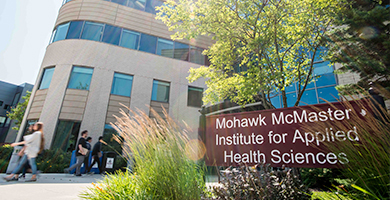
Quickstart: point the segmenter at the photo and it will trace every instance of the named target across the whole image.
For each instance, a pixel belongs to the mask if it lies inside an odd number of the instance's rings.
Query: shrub
[[[314,189],[326,190],[330,190],[332,187],[332,185],[336,185],[337,183],[334,178],[345,178],[339,169],[316,168],[301,168],[300,171],[301,175],[302,183],[308,187]]]
[[[259,165],[255,167],[241,166],[237,168],[229,168],[222,172],[222,179],[219,185],[213,187],[212,192],[216,199],[233,199],[237,200],[256,199],[310,199],[311,195],[307,187],[303,185],[297,177],[293,175],[291,169],[283,171],[275,171],[268,165]]]
[[[133,169],[134,175],[129,172],[119,172],[106,178],[101,182],[97,183],[99,188],[95,187],[89,188],[89,192],[82,193],[81,197],[85,199],[168,199],[173,200],[192,199],[200,199],[205,186],[203,179],[203,169],[193,160],[189,159],[186,153],[195,154],[195,151],[189,143],[190,141],[186,134],[186,130],[178,126],[165,112],[165,118],[160,117],[154,110],[152,112],[156,118],[152,119],[146,114],[142,112],[137,112],[130,111],[130,114],[121,111],[122,117],[117,117],[117,122],[112,125],[123,139],[116,137],[117,141],[122,143],[123,149],[127,159],[135,162],[135,166]]]
[[[13,147],[12,147],[9,145],[2,145],[4,146],[0,146],[0,173],[5,173],[8,166],[9,161],[11,157],[13,151]]]
[[[37,168],[44,173],[62,173],[65,168],[69,167],[70,162],[71,158],[71,152],[65,152],[60,149],[45,149],[37,158]]]
[[[359,100],[354,99],[358,112],[353,109],[353,105],[349,101],[341,102],[345,108],[353,110],[350,113],[351,118],[348,122],[335,120],[324,123],[316,123],[305,127],[305,131],[312,132],[321,131],[328,127],[333,127],[333,129],[345,131],[354,129],[356,127],[359,138],[359,142],[348,140],[341,142],[323,142],[325,148],[332,152],[337,153],[343,152],[347,155],[349,162],[341,169],[344,176],[351,180],[353,184],[351,186],[355,188],[354,193],[358,193],[354,198],[357,196],[362,199],[386,199],[390,198],[389,192],[390,180],[390,130],[390,115],[383,109],[376,109],[380,107],[373,104],[371,100],[367,99],[363,100]],[[366,112],[362,112],[365,110],[371,110],[375,113]]]

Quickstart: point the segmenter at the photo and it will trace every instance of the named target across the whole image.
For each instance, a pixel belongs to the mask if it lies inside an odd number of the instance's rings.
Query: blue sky
[[[25,82],[34,84],[42,62],[45,51],[50,39],[51,33],[54,27],[58,12],[61,6],[62,0],[0,0],[0,80],[3,81],[19,85]]]

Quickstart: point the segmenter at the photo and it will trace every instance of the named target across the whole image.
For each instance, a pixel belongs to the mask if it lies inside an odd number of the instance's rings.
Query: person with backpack
[[[102,157],[101,149],[102,143],[105,144],[107,144],[103,141],[103,137],[101,135],[98,140],[93,147],[92,152],[93,161],[89,167],[87,169],[87,173],[89,173],[94,164],[97,162],[98,164],[99,173],[102,173],[102,169],[100,161],[100,157]]]
[[[18,165],[12,172],[9,176],[3,177],[7,181],[14,181],[19,179],[16,176],[25,165],[28,161],[30,165],[32,170],[32,177],[30,180],[26,180],[26,182],[32,182],[37,180],[37,176],[36,175],[37,173],[36,158],[40,152],[44,149],[43,123],[42,122],[38,122],[33,125],[33,129],[34,131],[31,135],[27,135],[23,137],[24,141],[16,143],[12,143],[11,146],[13,147],[24,144],[25,146],[24,154],[20,161]]]

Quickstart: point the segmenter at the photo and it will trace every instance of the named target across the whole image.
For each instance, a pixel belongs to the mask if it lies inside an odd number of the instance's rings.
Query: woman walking
[[[40,151],[43,150],[44,145],[43,128],[43,124],[42,122],[38,122],[34,124],[33,128],[34,132],[30,135],[24,136],[24,141],[16,143],[12,143],[11,146],[13,147],[24,144],[25,146],[24,156],[23,156],[18,165],[12,172],[9,176],[3,178],[8,181],[14,180],[16,179],[14,176],[19,173],[19,172],[23,166],[24,167],[27,161],[28,161],[31,167],[32,171],[32,177],[30,180],[26,180],[26,182],[30,182],[35,181],[37,180],[36,175],[37,172],[36,159],[37,156]]]

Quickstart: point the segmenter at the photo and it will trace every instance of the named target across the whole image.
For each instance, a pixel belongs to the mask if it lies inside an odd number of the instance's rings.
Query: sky
[[[63,0],[0,0],[0,81],[2,81],[18,85],[26,82],[34,85],[45,53],[46,47],[48,46],[52,31],[60,8]]]

